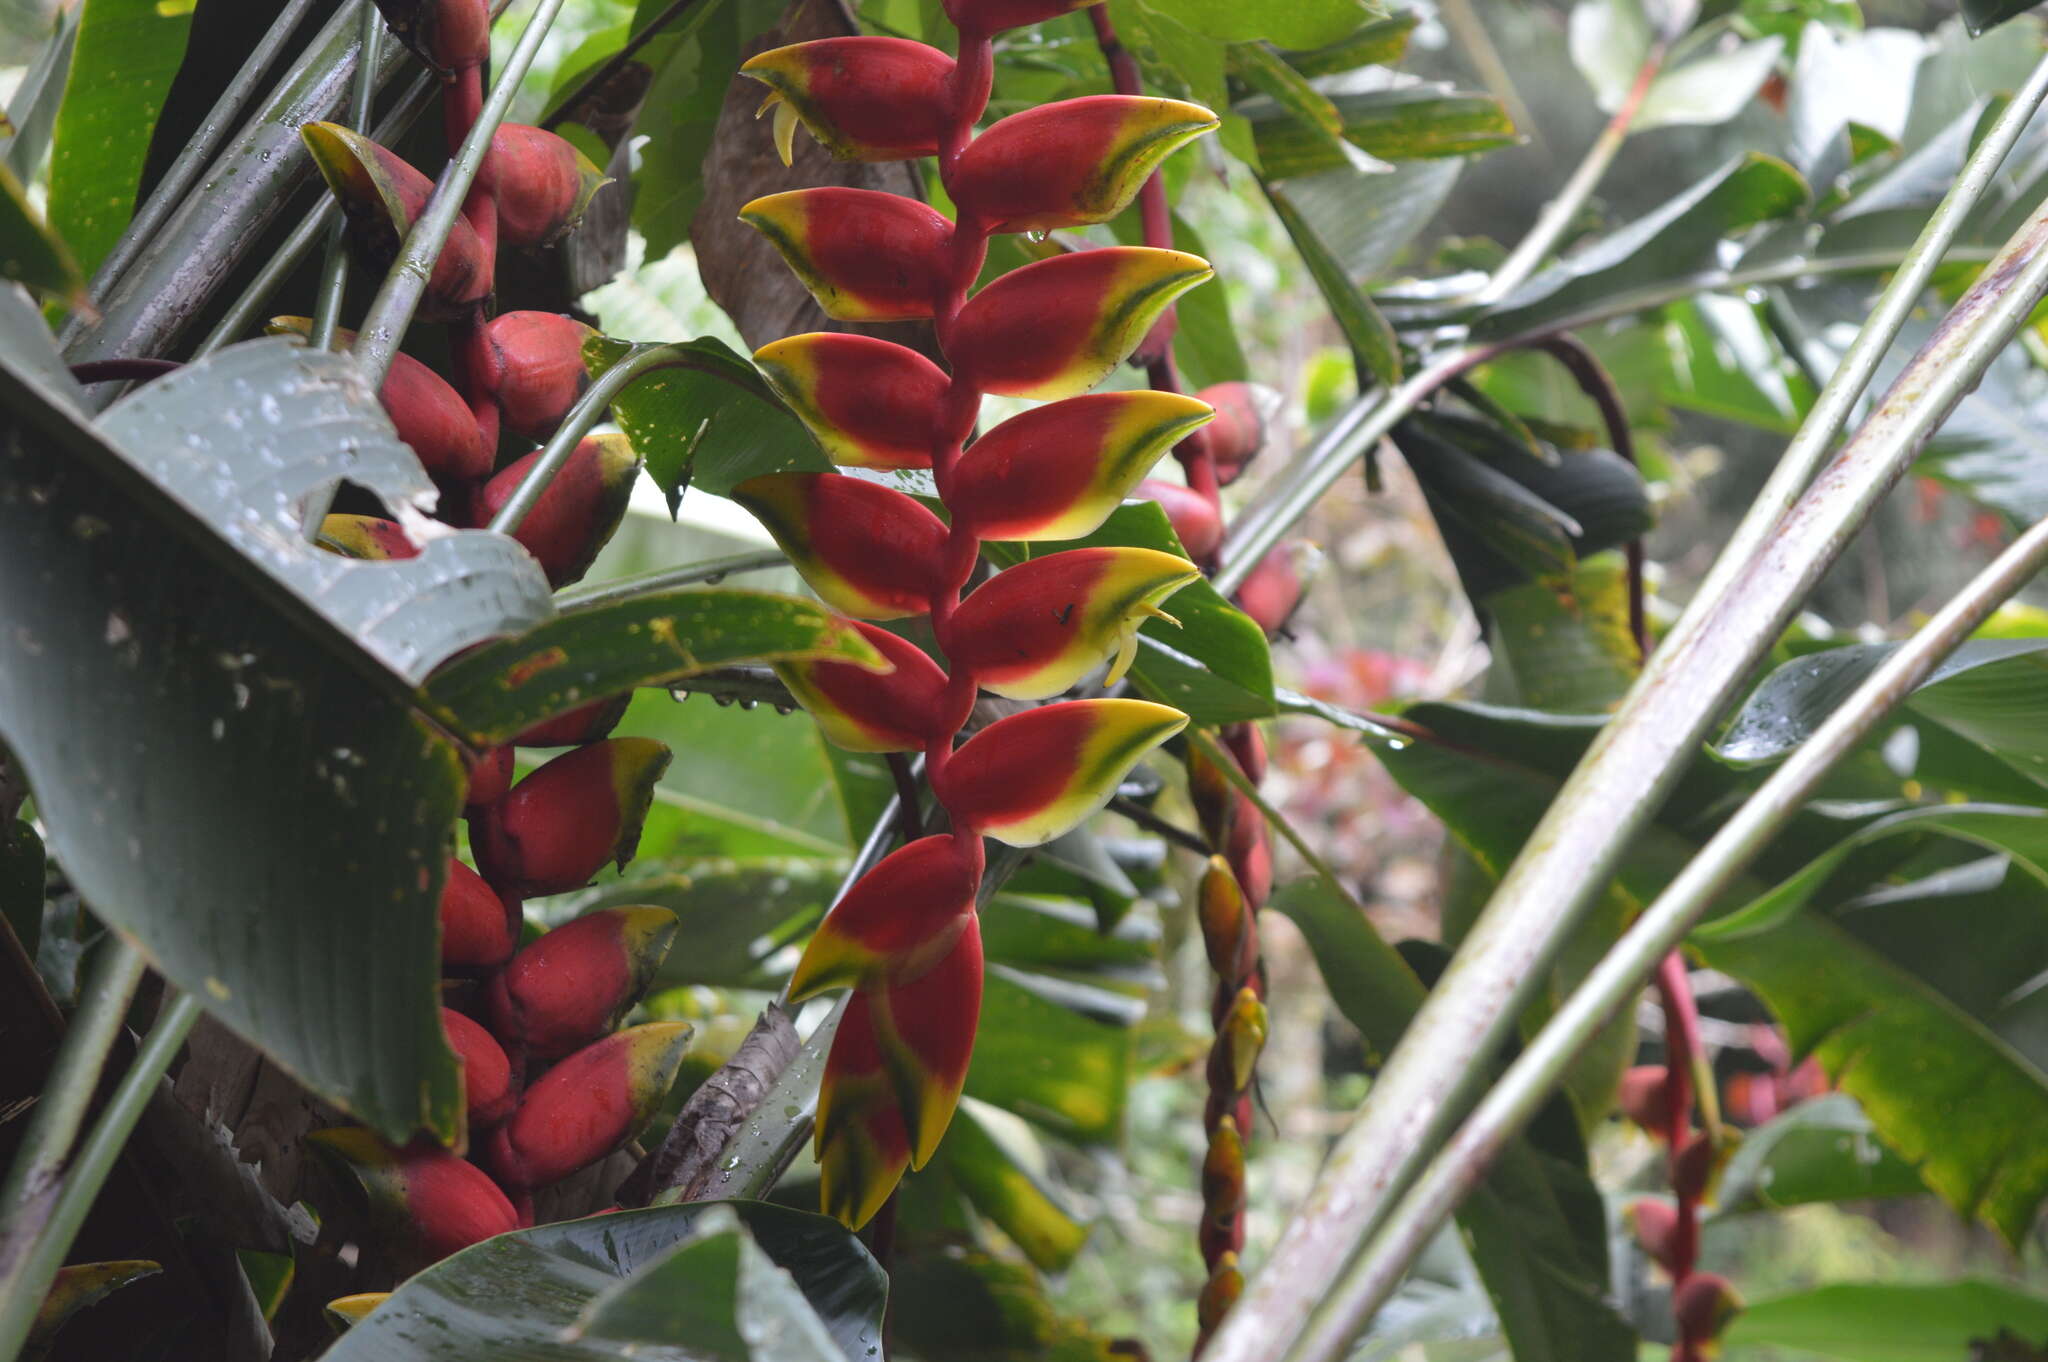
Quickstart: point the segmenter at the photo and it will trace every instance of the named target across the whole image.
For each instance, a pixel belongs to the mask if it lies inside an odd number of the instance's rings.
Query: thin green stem
[[[563,591],[555,596],[557,608],[566,611],[610,604],[648,594],[701,583],[717,583],[730,576],[789,566],[788,559],[779,549],[765,549],[731,555],[681,567],[657,570]]]
[[[0,1245],[12,1248],[16,1239],[32,1232],[37,1209],[53,1195],[107,1059],[122,1029],[129,1005],[147,967],[141,955],[118,936],[109,935],[103,942],[33,1111],[4,1187],[0,1187]],[[13,1256],[4,1248],[0,1248],[0,1258]]]
[[[363,322],[353,351],[372,385],[380,385],[425,292],[431,274],[495,135],[565,0],[539,0],[534,13],[512,51],[479,116],[448,165],[424,209],[416,219]]]
[[[0,1359],[15,1360],[36,1319],[37,1313],[96,1197],[158,1083],[202,1011],[191,995],[180,995],[165,1006],[99,1118],[72,1159],[46,1225],[8,1277],[5,1291],[0,1293]]]
[[[188,142],[154,188],[88,284],[88,295],[96,300],[103,298],[145,245],[179,205],[242,114],[259,83],[312,8],[315,0],[289,0]]]
[[[1539,978],[1586,906],[1607,883],[1627,842],[1661,804],[1717,714],[1876,505],[2048,291],[2048,207],[2042,208],[2012,239],[1904,370],[1873,414],[1755,554],[1726,572],[1727,589],[1711,600],[1697,601],[1652,657],[1621,707],[1558,794],[1374,1084],[1354,1124],[1335,1150],[1313,1194],[1217,1342],[1212,1362],[1272,1358],[1277,1338],[1290,1362],[1326,1362],[1364,1322],[1355,1302],[1323,1305],[1325,1290],[1417,1174],[1467,1089],[1467,1072],[1504,1041],[1529,982]],[[1306,1317],[1323,1304],[1311,1337],[1301,1335]]]
[[[1346,1318],[1366,1318],[1384,1301],[1413,1259],[1484,1176],[1494,1157],[1529,1124],[1585,1045],[1629,1001],[1703,913],[1731,887],[1766,845],[1785,829],[1833,768],[1867,738],[1881,721],[1999,606],[2048,564],[2048,520],[2034,525],[1882,664],[1745,803],[1639,918],[1524,1050],[1397,1206],[1332,1298],[1332,1311]]]
[[[617,394],[647,372],[677,364],[666,344],[638,344],[597,378],[571,408],[510,497],[489,524],[488,529],[501,534],[513,534],[540,499],[550,482],[567,462],[585,433],[594,426]]]

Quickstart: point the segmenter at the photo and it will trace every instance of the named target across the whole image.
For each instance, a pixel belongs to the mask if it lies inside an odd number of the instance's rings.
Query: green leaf
[[[1459,1211],[1459,1222],[1518,1362],[1628,1362],[1636,1356],[1635,1336],[1607,1303],[1606,1225],[1602,1201],[1586,1170],[1585,1153],[1569,1115],[1554,1107],[1529,1134],[1504,1148],[1485,1182]],[[1302,928],[1333,1001],[1364,1037],[1370,1054],[1383,1055],[1396,1043],[1423,999],[1423,982],[1402,953],[1389,948],[1354,902],[1321,877],[1313,877],[1282,885],[1271,904]]]
[[[156,0],[90,0],[83,12],[56,125],[50,167],[49,220],[87,270],[98,266],[131,219],[151,132],[183,57],[191,20],[190,7],[161,5]]]
[[[1419,15],[1411,10],[1363,25],[1348,36],[1328,45],[1310,50],[1282,52],[1283,57],[1306,77],[1338,74],[1369,65],[1390,65],[1400,61],[1407,51],[1410,39],[1419,21]]]
[[[16,820],[0,825],[0,917],[4,917],[29,959],[36,959],[44,915],[46,858],[42,841],[29,821]]]
[[[1344,169],[1325,172],[1289,181],[1288,197],[1353,280],[1370,281],[1382,275],[1435,217],[1459,177],[1462,162],[1453,158],[1398,164],[1391,174],[1366,176]]]
[[[1388,90],[1330,96],[1345,143],[1382,161],[1412,161],[1475,155],[1515,144],[1522,140],[1500,101],[1490,96],[1453,91],[1448,85],[1423,84]],[[1271,179],[1285,180],[1346,167],[1349,159],[1277,104],[1252,104],[1242,110],[1250,121],[1263,172]]]
[[[423,694],[430,711],[469,741],[481,745],[500,744],[535,724],[586,703],[645,686],[658,686],[706,669],[750,662],[828,658],[879,665],[879,656],[852,628],[817,603],[799,598],[733,588],[684,587],[661,590],[571,610],[523,634],[474,649],[430,677]]]
[[[1315,232],[1289,200],[1284,191],[1269,184],[1264,187],[1269,201],[1289,234],[1350,347],[1361,380],[1367,374],[1389,389],[1398,384],[1403,376],[1399,344],[1392,327],[1346,273]]]
[[[446,1259],[410,1279],[322,1355],[331,1362],[456,1362],[515,1357],[550,1362],[665,1356],[718,1362],[817,1362],[821,1357],[871,1362],[879,1345],[887,1277],[853,1235],[826,1217],[759,1202],[717,1201],[613,1213],[500,1235]]]
[[[1781,38],[1773,37],[1715,52],[1661,71],[1645,95],[1632,128],[1637,133],[1675,125],[1713,125],[1727,122],[1750,105],[1765,80],[1774,72],[1783,49]]]
[[[1177,591],[1168,608],[1180,627],[1158,620],[1149,621],[1140,632],[1141,646],[1130,674],[1148,697],[1187,711],[1197,724],[1219,724],[1269,716],[1273,713],[1271,657],[1263,631],[1204,580]],[[1123,502],[1098,531],[1061,548],[1114,545],[1148,547],[1182,556],[1186,553],[1157,502]],[[1007,566],[1024,559],[1026,546],[993,543],[984,548],[991,560]]]
[[[1230,74],[1269,97],[1268,122],[1276,111],[1295,137],[1306,139],[1303,159],[1326,159],[1327,164],[1315,167],[1346,166],[1364,173],[1382,173],[1391,168],[1347,140],[1345,121],[1335,105],[1266,43],[1237,43],[1229,48]],[[1260,162],[1265,167],[1264,150],[1260,150]]]
[[[1603,237],[1543,271],[1473,321],[1474,338],[1500,338],[1548,329],[1616,294],[1662,283],[1712,267],[1720,242],[1744,228],[1790,214],[1806,202],[1807,190],[1799,175],[1782,162],[1753,152],[1732,160],[1662,207]]]
[[[971,1099],[960,1104],[935,1160],[935,1170],[952,1181],[979,1215],[1001,1229],[1035,1267],[1045,1271],[1061,1271],[1071,1264],[1086,1240],[1088,1231],[991,1133],[987,1114]]]
[[[1962,0],[1961,11],[1965,23],[1972,36],[1977,36],[2036,6],[2041,0]]]
[[[1175,354],[1189,388],[1195,391],[1224,381],[1242,381],[1248,377],[1248,369],[1229,310],[1227,290],[1220,287],[1197,288],[1181,296],[1173,306],[1177,322],[1174,337]],[[1173,217],[1173,248],[1207,259],[1213,258],[1201,235],[1177,212]],[[1119,242],[1128,245],[1144,244],[1141,213],[1135,207],[1112,221],[1111,228]]]
[[[1701,944],[1695,949],[1710,966],[1731,973],[1760,994],[1785,1026],[1795,1051],[1815,1054],[1838,1085],[1857,1098],[1879,1132],[1960,1215],[1982,1219],[2013,1245],[2026,1233],[2048,1190],[2048,1078],[1952,1001],[1820,913],[1797,914],[1767,933]]]
[[[794,470],[827,471],[831,466],[795,415],[774,395],[752,364],[715,338],[661,347],[672,363],[639,377],[613,400],[613,414],[676,514],[685,488],[693,484],[723,497],[739,482],[759,474]],[[585,365],[593,379],[633,350],[633,344],[599,335],[585,343]]]
[[[1787,1348],[1848,1362],[1958,1362],[1973,1355],[1972,1344],[2009,1331],[2030,1345],[2048,1337],[2048,1299],[1999,1282],[1970,1280],[1939,1284],[1885,1283],[1842,1283],[1753,1303],[1730,1325],[1722,1341],[1736,1354],[1750,1347]]]
[[[1068,1005],[1071,993],[1059,996],[1055,982],[998,964],[988,969],[976,1042],[965,1085],[966,1094],[1010,1111],[1056,1135],[1082,1144],[1110,1144],[1120,1138],[1135,1041],[1132,1029],[1090,1018]]]
[[[1286,4],[1248,5],[1229,0],[1146,0],[1151,9],[1168,16],[1194,32],[1224,42],[1270,41],[1285,48],[1309,48],[1336,43],[1376,16],[1361,0],[1291,0]]]
[[[1626,566],[1611,557],[1578,565],[1568,576],[1553,582],[1530,583],[1491,593],[1482,604],[1493,625],[1494,660],[1507,673],[1516,702],[1533,708],[1569,713],[1599,712],[1617,704],[1640,669],[1641,657],[1629,625]]]
[[[1717,1187],[1717,1214],[1725,1215],[1814,1203],[1916,1196],[1925,1190],[1916,1172],[1878,1139],[1870,1120],[1848,1094],[1833,1093],[1802,1102],[1744,1136],[1721,1173]]]
[[[466,777],[454,745],[411,712],[408,689],[389,668],[234,547],[204,516],[210,487],[252,469],[248,496],[265,491],[263,454],[321,440],[376,407],[367,387],[325,384],[325,365],[292,369],[299,382],[240,393],[222,382],[182,384],[183,400],[153,405],[165,417],[146,449],[179,496],[107,440],[82,423],[58,390],[0,345],[0,411],[6,412],[8,458],[0,459],[0,606],[11,640],[0,670],[0,738],[22,762],[55,857],[100,918],[136,940],[158,970],[308,1087],[400,1143],[423,1131],[452,1140],[462,1123],[461,1080],[440,1032],[435,906]],[[231,533],[261,535],[276,506],[230,501]],[[236,438],[217,424],[247,409],[249,429]],[[298,545],[297,517],[289,500],[280,516]],[[422,635],[440,632],[436,619],[420,618]]]
[[[1573,63],[1592,88],[1598,108],[1611,114],[1621,107],[1635,83],[1657,37],[1641,0],[1580,0],[1573,8],[1568,23],[1569,52]]]
[[[657,971],[652,989],[694,984],[728,988],[774,989],[787,977],[787,968],[769,968],[777,953],[802,942],[833,900],[846,865],[838,861],[780,857],[745,861],[718,859],[691,862],[686,869],[634,875],[552,904],[564,920],[608,907],[645,904],[669,909],[679,920],[678,937],[688,948],[671,951]]]
[[[54,236],[27,200],[22,184],[4,164],[0,164],[0,279],[18,282],[45,296],[62,300],[73,299],[82,286],[81,276],[64,243]]]

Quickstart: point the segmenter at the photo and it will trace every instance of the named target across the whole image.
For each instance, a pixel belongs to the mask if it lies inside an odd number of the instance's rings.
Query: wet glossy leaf
[[[2048,1298],[1993,1281],[1969,1280],[1950,1283],[1842,1283],[1752,1303],[1730,1326],[1723,1340],[1735,1354],[1752,1347],[1786,1348],[1847,1362],[1945,1362],[1970,1356],[1973,1342],[1992,1340],[2004,1329],[2030,1344],[2048,1336]]]
[[[816,1362],[822,1356],[872,1362],[888,1285],[880,1267],[842,1226],[821,1216],[757,1202],[698,1202],[604,1215],[501,1235],[451,1257],[412,1278],[323,1355],[335,1362],[465,1362],[498,1357],[570,1362],[658,1355],[694,1362]]]
[[[768,387],[750,362],[713,337],[662,348],[674,363],[641,376],[613,401],[613,415],[676,512],[685,488],[693,484],[716,495],[725,496],[736,483],[758,474],[797,470],[826,471],[831,466],[796,417]],[[628,353],[632,343],[594,335],[585,346],[585,364],[593,378]]]

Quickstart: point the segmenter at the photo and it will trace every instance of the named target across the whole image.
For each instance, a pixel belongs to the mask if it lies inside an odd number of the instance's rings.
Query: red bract
[[[739,70],[771,87],[761,112],[775,111],[775,141],[785,165],[791,162],[791,139],[798,120],[829,150],[842,159],[888,161],[935,155],[948,116],[947,95],[955,63],[943,53],[922,43],[883,37],[848,37],[818,40],[774,49],[751,58]]]
[[[979,869],[964,860],[951,835],[937,835],[911,842],[881,861],[837,902],[812,938],[790,979],[789,1000],[796,1003],[827,989],[850,986],[864,987],[919,978],[949,953],[972,916]]]
[[[839,320],[869,322],[929,319],[944,289],[952,226],[941,214],[914,200],[885,192],[839,187],[822,187],[780,193],[753,200],[741,209],[740,217],[765,235],[829,316]]]
[[[691,1028],[687,1023],[652,1023],[607,1036],[561,1061],[524,1093],[512,1115],[492,1134],[484,1157],[497,1177],[509,1186],[525,1189],[547,1186],[606,1156],[636,1135],[670,1088],[690,1040]]]
[[[623,519],[639,467],[638,457],[623,434],[587,436],[575,449],[512,535],[540,564],[551,584],[559,587],[581,579]],[[543,451],[537,451],[509,465],[478,490],[471,517],[478,526],[487,525],[510,499]]]
[[[965,34],[981,36],[1048,21],[1099,2],[1099,0],[942,0],[949,19]]]
[[[520,951],[491,983],[488,998],[494,1032],[507,1043],[543,1059],[561,1056],[610,1030],[640,996],[667,953],[678,926],[674,913],[648,905],[602,909],[553,929]]]
[[[375,517],[352,515],[329,515],[322,520],[318,540],[322,546],[350,557],[365,560],[392,560],[413,558],[420,552],[397,522]]]
[[[946,674],[917,646],[874,625],[856,622],[854,627],[895,669],[881,674],[850,663],[827,660],[776,664],[775,670],[798,702],[815,718],[827,739],[845,750],[869,752],[916,751],[954,730],[962,716],[947,714],[945,703],[948,685]]]
[[[509,1060],[496,1040],[479,1023],[458,1012],[443,1006],[441,1013],[443,1032],[462,1065],[465,1098],[470,1126],[473,1132],[485,1129],[503,1119],[517,1101]]]
[[[582,886],[607,863],[624,864],[632,855],[656,782],[671,758],[666,745],[644,738],[613,738],[559,756],[520,781],[506,797],[472,821],[472,844],[488,877],[524,897],[557,893]]]
[[[889,469],[929,467],[949,383],[944,372],[914,350],[874,338],[837,333],[810,333],[772,342],[754,353],[763,374],[800,417],[830,458],[840,465]]]
[[[499,404],[506,429],[535,440],[544,440],[552,435],[589,382],[582,347],[596,332],[572,318],[534,310],[502,313],[483,328],[464,354],[473,387]]]
[[[1134,489],[1134,497],[1156,501],[1165,512],[1177,537],[1190,556],[1198,560],[1208,559],[1222,543],[1223,527],[1220,511],[1216,504],[1184,485],[1147,478]]]
[[[510,957],[515,944],[512,924],[517,915],[517,903],[508,905],[473,869],[451,857],[439,906],[442,968],[457,972],[495,970]]]
[[[564,138],[540,128],[508,123],[499,126],[492,140],[490,163],[494,180],[500,241],[513,246],[539,246],[554,240],[575,227],[597,190],[609,182],[601,170]]]
[[[947,528],[910,496],[865,480],[839,474],[781,473],[750,478],[733,489],[732,498],[754,513],[818,596],[839,610],[861,618],[883,620],[923,614],[941,579]]]
[[[466,481],[489,473],[493,451],[487,448],[476,419],[462,396],[433,370],[413,356],[396,353],[379,392],[380,401],[401,441],[411,447],[431,476]],[[267,327],[271,333],[310,336],[313,322],[306,317],[275,317]],[[353,345],[355,333],[338,329],[335,340],[341,345]]]
[[[1216,420],[1206,433],[1219,481],[1226,485],[1234,481],[1263,448],[1266,441],[1266,424],[1263,406],[1255,389],[1249,384],[1233,380],[1204,389],[1196,395],[1216,410]]]
[[[515,769],[514,755],[510,747],[501,745],[487,750],[480,754],[471,769],[465,802],[467,807],[480,808],[496,803],[509,790]]]
[[[999,121],[968,146],[948,185],[962,215],[972,214],[986,230],[1006,233],[1062,229],[1109,221],[1123,211],[1158,164],[1174,150],[1219,125],[1216,116],[1205,107],[1173,100],[1104,94],[1067,100],[1019,112]]]
[[[331,123],[307,123],[300,133],[349,222],[352,241],[380,271],[395,261],[399,246],[431,195],[434,181],[389,150],[346,128]],[[493,261],[474,229],[458,217],[428,281],[428,313],[444,317],[463,315],[490,293]]]
[[[998,720],[953,753],[937,790],[959,825],[1016,846],[1038,845],[1068,831],[1108,802],[1122,778],[1148,750],[1185,728],[1187,716],[1166,706],[1136,700],[1106,699],[1057,703]]]
[[[315,1132],[313,1141],[348,1164],[370,1197],[372,1215],[415,1243],[421,1256],[429,1263],[493,1236],[519,1228],[519,1216],[503,1192],[481,1169],[444,1149],[431,1146],[396,1150],[361,1128]]]

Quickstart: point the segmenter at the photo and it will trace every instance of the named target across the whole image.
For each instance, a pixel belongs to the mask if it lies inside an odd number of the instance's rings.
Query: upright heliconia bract
[[[915,200],[830,186],[775,194],[741,210],[835,319],[933,323],[944,367],[887,340],[815,333],[766,344],[755,360],[835,463],[862,468],[930,468],[945,520],[909,496],[844,473],[767,474],[736,488],[824,601],[862,620],[927,618],[946,667],[868,624],[895,669],[880,676],[834,662],[782,665],[783,678],[833,742],[860,751],[919,751],[951,830],[901,847],[850,888],[820,926],[797,968],[793,995],[852,987],[823,1076],[816,1141],[825,1210],[856,1228],[880,1210],[904,1174],[933,1156],[963,1087],[979,1012],[983,966],[976,911],[986,836],[1023,847],[1056,838],[1104,805],[1133,764],[1188,723],[1177,709],[1119,697],[1066,700],[997,720],[957,747],[981,689],[1017,700],[1050,700],[1108,662],[1112,684],[1132,658],[1136,629],[1200,572],[1192,562],[1148,549],[1086,548],[1046,554],[994,576],[962,600],[984,538],[1070,540],[1091,534],[1172,444],[1212,415],[1206,404],[1171,393],[1085,394],[1131,354],[1178,295],[1212,276],[1204,260],[1152,246],[1062,251],[973,291],[991,235],[1101,224],[1124,211],[1165,156],[1218,124],[1210,111],[1181,101],[1121,95],[1078,98],[1015,114],[975,136],[991,91],[994,34],[1082,8],[1072,0],[946,0],[946,13],[960,31],[957,58],[900,38],[835,38],[765,51],[741,69],[769,87],[775,138],[786,159],[798,123],[839,158],[871,161],[936,156],[953,221]],[[1044,402],[973,441],[985,392]]]

